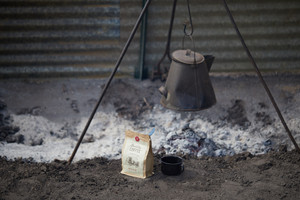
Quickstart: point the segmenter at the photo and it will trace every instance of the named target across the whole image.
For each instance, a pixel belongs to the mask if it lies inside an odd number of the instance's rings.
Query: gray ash
[[[246,112],[244,105],[244,101],[239,99],[238,99],[234,101],[232,107],[230,107],[227,111],[228,115],[226,117],[227,121],[233,126],[237,125],[244,129],[248,129],[251,124],[247,117]]]
[[[9,143],[23,143],[24,141],[24,136],[22,135],[16,135],[16,134],[20,129],[19,127],[13,126],[11,124],[12,119],[11,118],[7,111],[7,105],[4,101],[0,100],[0,141],[5,141]]]

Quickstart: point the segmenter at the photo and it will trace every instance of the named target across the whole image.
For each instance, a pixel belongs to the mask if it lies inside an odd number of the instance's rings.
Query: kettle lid
[[[177,50],[172,53],[172,56],[173,60],[174,60],[181,63],[190,64],[196,64],[200,63],[204,61],[204,56],[199,53],[193,51],[189,49],[185,49],[187,50]]]

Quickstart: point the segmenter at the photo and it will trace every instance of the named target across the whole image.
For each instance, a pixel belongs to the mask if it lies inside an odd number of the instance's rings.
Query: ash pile
[[[24,136],[21,134],[15,134],[21,129],[17,126],[12,125],[12,118],[8,113],[7,109],[7,105],[4,101],[0,100],[0,141],[5,141],[8,143],[23,143],[24,141]]]
[[[159,104],[160,95],[157,89],[162,83],[148,81],[138,82],[132,79],[116,80],[112,85],[101,107],[97,112],[74,160],[77,161],[88,158],[103,157],[110,159],[120,159],[124,138],[125,130],[148,134],[155,127],[155,133],[151,136],[153,152],[159,154],[170,154],[199,157],[206,156],[224,156],[247,152],[255,155],[267,153],[272,150],[278,150],[282,144],[287,145],[288,150],[292,150],[293,146],[274,110],[265,97],[264,91],[258,89],[258,84],[255,78],[240,77],[236,80],[250,87],[246,90],[237,84],[235,79],[219,78],[214,80],[219,100],[217,104],[209,109],[198,112],[191,112],[187,113],[168,110]],[[95,94],[99,93],[99,89],[104,84],[102,80],[74,80],[70,82],[65,80],[39,83],[39,84],[19,82],[13,82],[15,88],[22,88],[22,91],[9,90],[3,82],[2,96],[9,104],[9,108],[4,102],[0,100],[0,128],[1,132],[0,143],[0,156],[5,156],[9,159],[22,158],[32,158],[37,162],[50,162],[56,159],[68,160],[88,119],[89,112],[95,105]],[[297,143],[300,144],[300,120],[299,116],[300,110],[300,94],[299,79],[284,79],[283,84],[276,84],[277,79],[269,78],[274,82],[273,86],[284,115]],[[25,87],[30,95],[32,90],[44,91],[44,88],[53,88],[51,95],[58,98],[52,99],[45,99],[42,92],[33,93],[26,98],[27,103],[19,104],[23,99],[17,99],[15,94],[23,92]],[[65,92],[66,84],[72,92]],[[33,101],[36,99],[43,99],[43,101]]]

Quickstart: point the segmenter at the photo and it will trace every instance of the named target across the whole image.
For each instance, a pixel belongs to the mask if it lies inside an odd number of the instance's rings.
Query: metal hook
[[[184,30],[183,30],[185,35],[187,36],[191,36],[192,35],[194,30],[193,31],[193,27],[191,15],[189,3],[189,0],[187,0],[187,5],[189,17],[188,21],[187,21],[183,24],[184,26]],[[188,32],[186,30],[188,25],[190,25],[191,29],[190,33],[186,33]]]
[[[184,35],[182,41],[182,49],[184,50],[185,49],[184,46],[184,41],[187,36],[191,41],[193,45],[193,49],[194,59],[194,64],[196,64],[196,54],[195,43],[193,38],[192,35]]]

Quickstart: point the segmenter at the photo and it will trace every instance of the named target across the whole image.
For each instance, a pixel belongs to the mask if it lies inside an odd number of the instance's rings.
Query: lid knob
[[[188,49],[186,51],[186,56],[190,56],[191,55],[191,51],[192,50]]]

